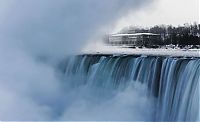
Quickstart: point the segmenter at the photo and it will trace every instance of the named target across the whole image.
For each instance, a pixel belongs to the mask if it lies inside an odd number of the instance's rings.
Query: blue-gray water
[[[60,65],[60,68],[64,75],[63,86],[66,90],[66,98],[70,98],[71,102],[67,103],[68,107],[65,118],[72,120],[132,120],[173,121],[199,121],[199,98],[200,64],[200,59],[198,58],[153,57],[149,56],[132,56],[90,55],[80,55],[78,56],[71,56]]]

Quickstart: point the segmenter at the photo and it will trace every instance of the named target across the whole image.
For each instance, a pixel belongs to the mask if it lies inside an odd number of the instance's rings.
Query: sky
[[[152,3],[140,9],[134,13],[131,13],[125,17],[121,18],[116,24],[115,28],[113,32],[116,32],[120,30],[121,28],[132,25],[141,26],[151,26],[159,24],[167,24],[176,25],[174,26],[182,25],[185,23],[191,23],[195,22],[199,23],[200,21],[200,15],[199,17],[200,11],[200,5],[199,0],[157,0]],[[111,32],[113,31],[111,30],[110,30]]]

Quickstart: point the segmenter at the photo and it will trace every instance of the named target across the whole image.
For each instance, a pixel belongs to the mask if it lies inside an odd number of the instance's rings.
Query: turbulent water
[[[70,120],[136,120],[167,121],[199,121],[199,109],[200,111],[199,100],[200,64],[200,58],[194,58],[156,57],[148,56],[132,56],[92,55],[81,55],[77,56],[72,56],[65,60],[60,67],[64,76],[64,86],[66,89],[66,96],[72,100],[68,104],[69,106],[65,117]]]

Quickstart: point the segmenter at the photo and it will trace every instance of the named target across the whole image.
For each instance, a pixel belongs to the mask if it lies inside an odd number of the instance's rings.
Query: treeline
[[[119,33],[149,33],[160,34],[161,36],[161,41],[159,41],[157,45],[169,45],[171,44],[179,46],[196,45],[200,45],[200,24],[195,23],[193,24],[189,24],[187,23],[181,26],[176,27],[171,25],[157,25],[149,28],[135,27],[131,26],[127,28],[122,29]]]

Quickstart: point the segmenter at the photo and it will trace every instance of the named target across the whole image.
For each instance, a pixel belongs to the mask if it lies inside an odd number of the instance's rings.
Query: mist
[[[97,35],[102,34],[102,28],[114,25],[117,20],[131,12],[134,12],[146,5],[152,2],[152,0],[128,0],[124,1],[120,0],[85,0],[83,1],[77,0],[0,0],[0,57],[1,55],[0,65],[0,120],[75,120],[75,117],[78,117],[77,113],[86,113],[80,119],[98,120],[99,118],[97,111],[102,108],[93,109],[94,118],[88,118],[90,117],[85,108],[90,100],[85,102],[81,97],[77,97],[78,100],[83,100],[83,102],[78,102],[79,105],[84,107],[81,110],[76,107],[72,107],[77,103],[71,98],[79,91],[74,91],[66,95],[66,90],[63,86],[63,83],[53,61],[66,57],[67,55],[78,54],[82,48],[90,42]],[[120,110],[122,110],[114,105],[107,109],[107,114],[115,108]],[[103,104],[104,107],[111,104],[117,100],[111,100],[112,102]],[[70,101],[74,104],[69,107]]]
[[[6,1],[1,0],[1,6],[4,6],[0,17],[1,21],[1,32],[1,37],[5,38],[6,40],[11,39],[12,45],[20,47],[22,49],[35,55],[42,55],[59,56],[72,53],[78,52],[87,42],[91,38],[95,35],[98,34],[101,28],[114,24],[117,20],[131,12],[140,8],[141,6],[150,2],[150,0],[129,0],[125,2],[120,0],[99,1],[95,0],[85,0],[84,2],[79,0],[61,0],[57,1],[53,0],[41,0],[43,1],[35,0],[17,0],[19,1],[11,0]]]

